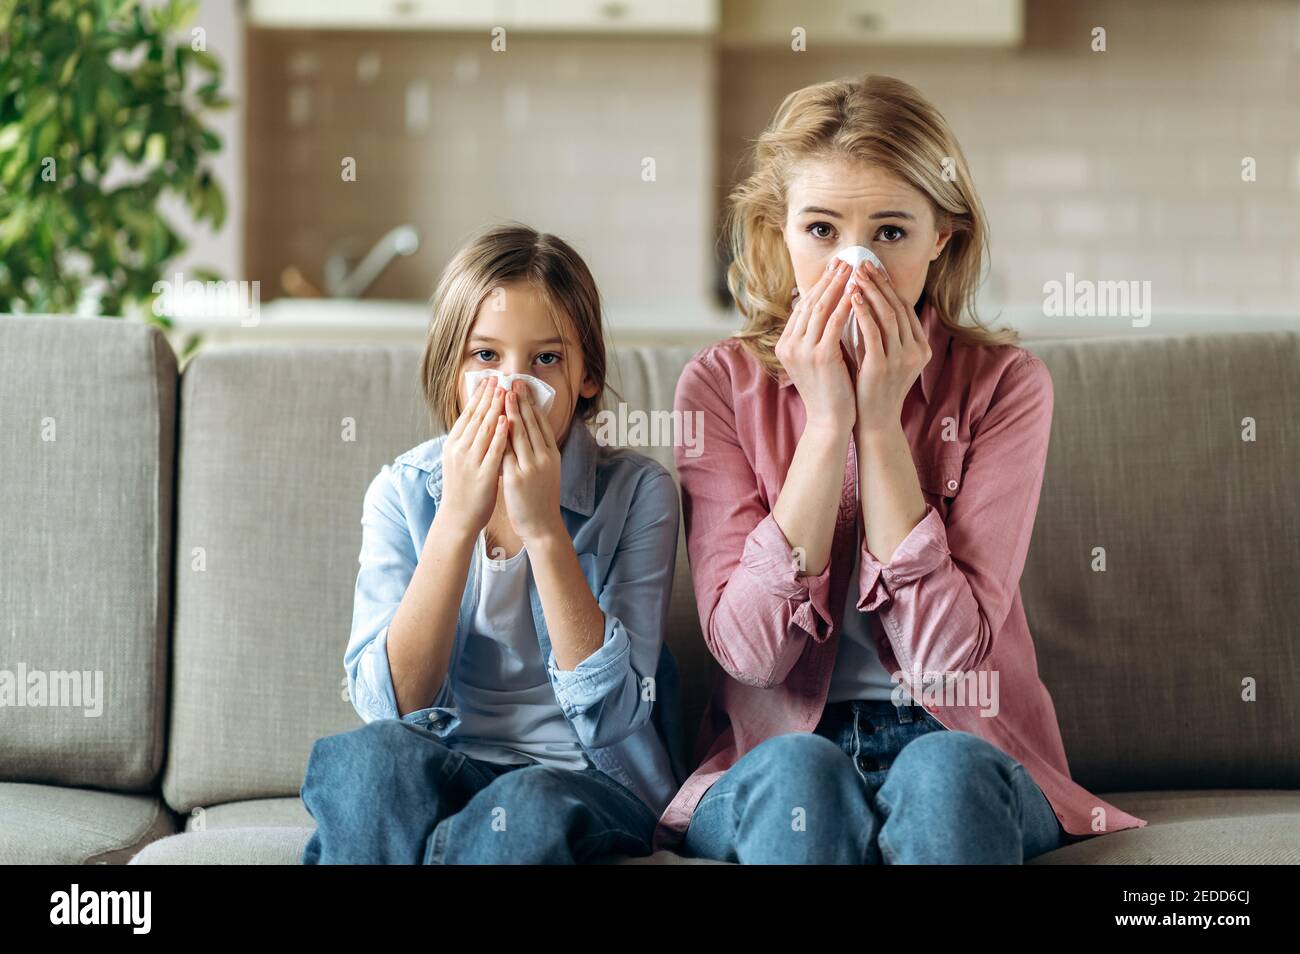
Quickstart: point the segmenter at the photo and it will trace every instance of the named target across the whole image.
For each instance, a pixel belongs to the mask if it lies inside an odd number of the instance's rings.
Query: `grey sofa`
[[[418,347],[280,347],[215,349],[201,354],[181,373],[164,337],[142,324],[62,317],[0,319],[0,602],[0,677],[46,680],[46,703],[0,707],[0,861],[8,863],[296,863],[313,824],[297,796],[312,742],[360,724],[347,698],[342,664],[359,546],[361,496],[378,467],[428,435],[416,383]],[[1294,643],[1300,611],[1300,499],[1287,488],[1300,470],[1300,343],[1294,333],[1025,343],[1047,362],[1055,382],[1055,421],[1043,493],[1022,589],[1043,679],[1052,691],[1073,775],[1083,786],[1151,822],[1148,827],[1088,839],[1035,859],[1033,863],[1295,862],[1300,838],[1300,656]],[[669,636],[686,688],[685,724],[693,739],[714,669],[701,638],[683,543],[679,555]],[[632,408],[670,409],[677,376],[694,348],[627,349],[615,354],[613,385]],[[1091,570],[1096,547],[1106,548],[1106,572]],[[671,447],[643,451],[673,467]],[[1242,440],[1243,418],[1255,420],[1256,440]],[[683,861],[665,851],[641,862]]]

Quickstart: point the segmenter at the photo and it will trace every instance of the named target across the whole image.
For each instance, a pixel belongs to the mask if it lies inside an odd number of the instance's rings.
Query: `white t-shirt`
[[[479,533],[476,556],[482,561],[478,606],[453,676],[461,721],[446,743],[469,757],[505,764],[541,764],[574,769],[587,768],[590,763],[568,720],[557,703],[541,653],[530,603],[526,548],[504,561],[487,558],[485,533]]]
[[[859,551],[856,555],[844,608],[837,653],[827,703],[855,700],[889,700],[896,684],[881,661],[871,631],[871,614],[857,611],[856,604],[860,596],[859,579],[861,556]]]

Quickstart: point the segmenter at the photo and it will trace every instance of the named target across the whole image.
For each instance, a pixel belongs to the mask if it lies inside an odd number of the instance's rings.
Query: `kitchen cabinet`
[[[324,4],[318,0],[248,0],[248,17],[250,25],[268,28],[316,29],[477,31],[503,27],[509,31],[563,33],[637,33],[714,34],[719,20],[718,0],[376,0],[338,0]]]
[[[1018,46],[1023,42],[1024,26],[1023,0],[804,0],[796,4],[785,0],[724,0],[719,40],[725,46],[790,45],[795,28],[803,28],[808,44],[849,46],[890,45],[951,45],[996,47]]]

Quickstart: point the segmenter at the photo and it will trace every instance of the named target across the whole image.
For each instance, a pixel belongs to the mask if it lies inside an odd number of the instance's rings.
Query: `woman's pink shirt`
[[[775,381],[735,338],[703,348],[685,367],[674,396],[676,411],[702,414],[697,444],[674,451],[682,493],[687,548],[701,625],[709,649],[721,667],[695,748],[697,767],[660,817],[656,847],[678,846],[697,804],[711,784],[743,755],[773,735],[814,730],[824,712],[856,545],[861,547],[858,611],[869,613],[879,655],[887,671],[914,674],[912,695],[945,727],[978,735],[1017,760],[1041,788],[1067,833],[1092,835],[1147,825],[1072,782],[1051,696],[1041,681],[1019,590],[1042,484],[1053,410],[1053,384],[1043,360],[1019,346],[970,346],[950,334],[927,303],[919,314],[933,354],[905,399],[900,416],[926,502],[926,513],[884,565],[858,540],[856,447],[850,437],[829,563],[819,576],[800,576],[797,556],[771,514],[805,423],[805,405],[787,376]],[[944,685],[933,674],[945,674],[970,690],[966,696],[932,696]],[[984,705],[975,689],[979,678],[997,706]]]

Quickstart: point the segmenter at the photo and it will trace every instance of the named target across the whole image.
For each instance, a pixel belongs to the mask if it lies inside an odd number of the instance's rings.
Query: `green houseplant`
[[[203,28],[184,29],[197,10],[197,0],[142,4],[136,0],[0,0],[0,312],[76,312],[87,298],[98,298],[91,312],[108,316],[135,315],[168,327],[168,320],[152,316],[153,287],[185,245],[156,208],[164,193],[179,195],[195,220],[219,229],[226,215],[223,194],[204,158],[222,146],[217,135],[202,125],[200,113],[229,106],[220,96],[221,66],[207,50]],[[194,276],[208,281],[218,277],[205,270]]]

